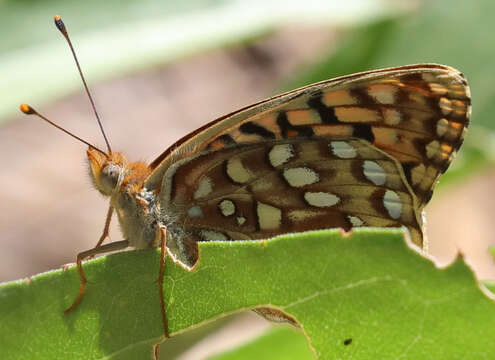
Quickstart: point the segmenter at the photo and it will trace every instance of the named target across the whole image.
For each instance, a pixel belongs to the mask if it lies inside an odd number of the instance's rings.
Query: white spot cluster
[[[312,206],[319,207],[330,207],[335,205],[340,202],[340,198],[332,193],[322,192],[305,192],[304,197],[307,203]]]
[[[294,156],[294,152],[292,144],[278,144],[273,147],[270,151],[268,155],[270,163],[273,167],[277,167],[286,163]]]
[[[348,142],[342,141],[331,141],[329,145],[333,154],[336,156],[340,158],[347,159],[354,158],[357,156],[357,152],[355,148],[351,146]]]
[[[376,185],[384,185],[386,181],[386,175],[387,175],[385,171],[377,162],[369,160],[365,160],[363,164],[363,172],[366,178]]]
[[[391,218],[396,219],[400,218],[400,217],[402,213],[402,203],[398,194],[395,192],[391,190],[387,190],[384,195],[383,198],[383,204],[384,206]]]
[[[300,187],[316,183],[319,181],[319,175],[313,170],[309,168],[305,167],[300,167],[296,168],[291,168],[283,170],[283,175],[286,180],[290,186],[295,187]]]

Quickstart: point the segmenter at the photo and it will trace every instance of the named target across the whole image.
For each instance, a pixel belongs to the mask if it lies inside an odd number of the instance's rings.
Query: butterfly
[[[103,234],[95,248],[78,254],[77,262],[81,283],[79,294],[74,303],[66,312],[72,311],[82,299],[86,281],[82,268],[82,260],[93,255],[128,247],[141,248],[161,247],[162,252],[159,282],[165,335],[169,336],[162,291],[164,263],[167,254],[175,263],[192,272],[199,262],[198,242],[265,239],[281,234],[339,227],[347,232],[356,227],[403,227],[407,229],[412,243],[426,251],[423,211],[441,174],[446,171],[461,145],[469,123],[471,108],[469,87],[463,74],[451,67],[437,64],[417,64],[358,73],[316,83],[282,94],[235,111],[203,126],[179,140],[149,164],[129,161],[122,153],[101,150],[90,144],[87,153],[92,179],[97,190],[111,199]],[[116,213],[125,240],[103,245],[113,213]],[[283,316],[263,308],[259,311],[275,320]],[[23,104],[20,109],[25,113],[40,115],[33,108]]]

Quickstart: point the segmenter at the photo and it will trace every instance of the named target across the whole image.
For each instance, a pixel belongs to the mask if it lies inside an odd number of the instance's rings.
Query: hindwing
[[[358,226],[385,227],[407,227],[413,242],[419,246],[423,244],[422,221],[417,205],[417,199],[405,178],[400,162],[362,139],[351,138],[330,140],[320,139],[301,139],[275,140],[205,151],[192,158],[183,159],[175,163],[165,175],[160,201],[164,212],[175,216],[172,223],[167,229],[169,236],[167,242],[186,258],[196,241],[265,239],[280,234],[330,228],[341,228],[346,231]],[[194,256],[186,261],[191,266],[197,260]]]

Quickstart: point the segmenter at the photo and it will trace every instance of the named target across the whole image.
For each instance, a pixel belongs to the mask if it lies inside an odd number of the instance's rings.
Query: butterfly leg
[[[161,308],[162,319],[164,330],[164,334],[166,338],[170,338],[168,327],[168,322],[166,314],[165,306],[165,302],[163,292],[163,285],[165,264],[166,250],[166,232],[165,228],[161,227],[159,228],[160,244],[161,251],[160,266],[158,282],[160,300]]]
[[[104,240],[108,237],[109,233],[109,228],[111,221],[111,220],[113,213],[114,208],[110,204],[109,209],[108,209],[103,232],[100,238],[95,247],[96,248],[100,247]]]
[[[84,294],[85,288],[87,281],[83,271],[82,265],[82,261],[90,257],[103,253],[125,249],[129,244],[127,240],[122,240],[124,241],[119,241],[110,243],[105,245],[100,245],[92,249],[82,252],[77,255],[77,266],[80,279],[80,287],[78,295],[71,306],[63,312],[66,315],[74,310],[80,302]]]

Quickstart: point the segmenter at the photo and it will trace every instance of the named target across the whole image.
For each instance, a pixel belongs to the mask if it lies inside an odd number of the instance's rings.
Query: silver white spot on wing
[[[244,183],[248,182],[251,178],[251,173],[246,169],[242,163],[241,159],[238,157],[234,157],[227,160],[226,170],[229,177],[235,182],[240,183]]]
[[[197,199],[205,197],[212,192],[213,185],[211,179],[207,177],[203,177],[205,178],[201,179],[197,189],[196,190],[194,194],[194,199]]]
[[[329,145],[333,154],[338,157],[341,158],[346,159],[353,158],[357,156],[357,152],[355,148],[351,146],[348,142],[342,141],[331,141]]]
[[[305,167],[300,167],[296,168],[291,168],[283,170],[283,175],[286,180],[290,186],[295,187],[299,187],[316,183],[319,181],[319,175],[313,170],[309,168]]]
[[[305,192],[304,197],[307,203],[312,206],[319,207],[330,207],[335,205],[340,202],[340,198],[339,197],[333,194],[325,192]]]
[[[219,207],[221,212],[223,216],[230,216],[234,214],[236,210],[235,204],[230,200],[228,199],[224,199],[219,203]]]
[[[396,219],[400,218],[400,217],[402,213],[402,203],[399,196],[396,192],[391,190],[387,190],[384,195],[383,198],[383,204],[384,206],[391,218]]]
[[[226,241],[230,239],[224,234],[223,233],[211,230],[201,230],[200,233],[201,237],[206,241],[216,241],[214,240]]]
[[[273,167],[276,167],[286,163],[294,156],[294,152],[292,144],[278,144],[273,147],[270,151],[268,155],[270,163]]]
[[[372,182],[376,185],[381,185],[385,184],[386,180],[386,173],[385,171],[377,162],[369,160],[365,160],[363,164],[363,172],[366,178]]]
[[[355,227],[359,227],[364,225],[364,221],[358,217],[356,216],[348,215],[348,219],[354,228]]]
[[[278,208],[261,202],[257,202],[257,206],[256,211],[257,209],[258,222],[261,230],[274,230],[279,228],[281,224],[282,214],[281,210]]]

